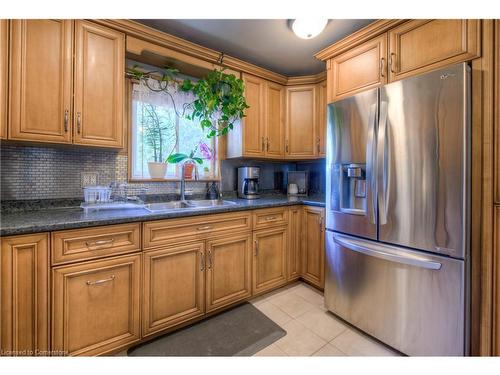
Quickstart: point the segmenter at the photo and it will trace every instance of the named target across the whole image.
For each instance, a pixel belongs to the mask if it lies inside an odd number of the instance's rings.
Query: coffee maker
[[[238,197],[248,199],[255,199],[259,198],[259,183],[258,185],[260,171],[260,167],[238,167]]]

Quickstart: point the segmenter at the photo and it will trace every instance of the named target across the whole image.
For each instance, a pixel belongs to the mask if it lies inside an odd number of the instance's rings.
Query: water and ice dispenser
[[[359,215],[365,215],[367,210],[367,197],[366,174],[366,164],[348,163],[350,164],[336,164],[333,168],[332,179],[333,177],[332,186],[332,201],[333,209],[345,213]]]

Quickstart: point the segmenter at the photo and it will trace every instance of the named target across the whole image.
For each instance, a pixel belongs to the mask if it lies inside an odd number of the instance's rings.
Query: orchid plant
[[[178,163],[191,161],[201,165],[203,164],[203,160],[212,160],[213,154],[212,149],[205,143],[200,141],[195,147],[188,155],[183,153],[174,153],[169,155],[166,161],[168,163]]]

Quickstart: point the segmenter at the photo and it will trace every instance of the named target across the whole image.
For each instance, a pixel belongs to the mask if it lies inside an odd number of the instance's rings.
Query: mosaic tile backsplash
[[[82,183],[82,173],[89,172],[98,173],[98,184],[107,185],[114,181],[121,183],[127,183],[127,156],[120,154],[116,151],[85,148],[67,147],[33,146],[5,145],[3,143],[0,147],[0,179],[0,200],[9,200],[55,199],[68,198],[83,198]],[[260,187],[264,190],[286,190],[286,171],[291,170],[310,170],[310,187],[313,192],[324,192],[324,161],[308,163],[273,162],[260,162],[248,160],[228,160],[221,163],[222,191],[232,191],[236,189],[237,167],[245,165],[261,166],[261,178]],[[152,182],[150,183],[130,183],[130,185],[147,188],[147,194],[153,195],[178,193],[179,189],[178,182]],[[189,182],[185,188],[192,190],[194,194],[205,193],[207,184],[200,182]]]

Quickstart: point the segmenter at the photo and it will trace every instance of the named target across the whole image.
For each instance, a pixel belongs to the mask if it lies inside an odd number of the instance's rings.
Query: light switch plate
[[[81,175],[81,185],[82,187],[89,186],[96,186],[98,182],[98,173],[96,172],[82,172]]]

